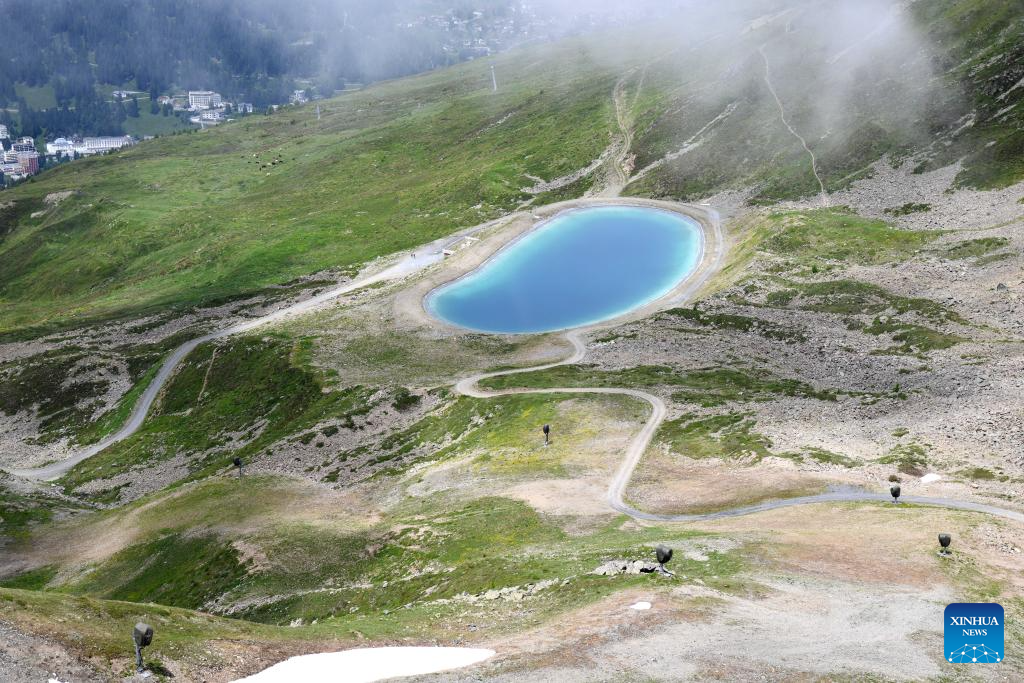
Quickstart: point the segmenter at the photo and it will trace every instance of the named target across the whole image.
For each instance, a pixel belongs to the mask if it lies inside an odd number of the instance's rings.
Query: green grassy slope
[[[489,63],[476,63],[391,83],[321,103],[322,118],[318,120],[313,106],[253,117],[209,131],[161,138],[121,153],[65,165],[5,194],[5,209],[0,226],[0,332],[31,326],[59,325],[232,296],[328,267],[346,268],[483,221],[515,207],[525,197],[520,188],[534,184],[525,175],[553,178],[589,164],[607,146],[613,123],[611,91],[622,65],[597,64],[584,43],[572,42],[507,55],[495,61],[503,85],[497,94],[490,89]],[[45,205],[46,195],[69,189],[77,194],[55,207]]]
[[[145,652],[145,665],[157,676],[156,680],[174,680],[174,675],[164,664],[170,662],[185,680],[205,680],[211,672],[237,667],[236,652],[241,649],[250,651],[252,659],[267,657],[280,659],[295,651],[307,651],[317,646],[342,647],[355,639],[351,634],[338,636],[322,630],[316,633],[219,617],[184,609],[68,595],[59,593],[0,588],[0,618],[16,625],[25,632],[56,640],[111,679],[130,675],[134,670],[134,662],[128,665],[131,654],[130,639],[126,647],[125,636],[139,620],[154,626],[155,640]]]
[[[935,146],[930,160],[923,168],[937,167],[963,158],[965,167],[957,179],[962,185],[982,187],[1004,187],[1024,178],[1024,107],[1019,106],[1024,98],[1024,88],[1016,87],[1024,76],[1024,7],[1014,0],[938,0],[914,3],[914,11],[921,23],[928,27],[929,39],[946,47],[942,58],[948,81],[956,84],[969,94],[974,105],[973,125],[948,141],[952,144]]]
[[[637,172],[671,153],[686,152],[634,179],[626,194],[693,199],[730,187],[755,187],[755,203],[812,195],[818,190],[805,150],[784,126],[766,81],[765,57],[789,120],[814,149],[825,185],[834,190],[862,176],[886,153],[895,161],[919,152],[922,170],[966,158],[960,183],[995,188],[1024,177],[1020,98],[1022,7],[1012,1],[932,0],[914,4],[901,21],[912,27],[916,42],[838,39],[825,29],[827,16],[818,6],[803,8],[789,19],[752,24],[744,18],[731,18],[717,39],[708,41],[699,22],[531,47],[488,60],[380,85],[322,103],[319,121],[312,106],[253,117],[206,132],[169,136],[111,156],[66,165],[6,194],[0,212],[0,332],[31,336],[50,328],[233,297],[329,267],[345,269],[507,212],[529,197],[521,188],[581,169],[600,155],[616,129],[611,92],[618,79],[625,79],[625,105],[634,124],[633,151]],[[538,198],[543,202],[575,196],[593,186],[592,176]],[[67,189],[77,193],[56,207],[45,204],[46,195]],[[490,91],[489,64],[496,64],[501,89]]]
[[[3,581],[11,587],[32,579],[36,588],[95,597],[207,610],[232,607],[232,615],[266,623],[287,624],[297,618],[318,620],[339,636],[354,629],[384,637],[437,633],[437,622],[465,618],[467,612],[489,612],[502,603],[447,602],[457,595],[556,580],[526,612],[520,610],[494,629],[504,631],[545,614],[575,608],[626,587],[649,584],[652,577],[601,577],[586,574],[609,557],[650,557],[652,544],[665,540],[679,542],[705,534],[654,526],[639,530],[622,528],[622,519],[611,515],[586,531],[576,530],[571,534],[520,501],[490,495],[467,500],[446,494],[410,498],[383,516],[352,506],[352,499],[298,480],[269,476],[254,476],[243,479],[217,478],[148,497],[126,506],[48,528],[37,539],[49,538],[63,546],[55,565]],[[678,557],[677,569],[716,586],[728,586],[745,564],[741,551],[714,553],[706,563]],[[83,562],[81,537],[110,543],[113,553]]]
[[[196,350],[175,374],[159,403],[137,433],[78,465],[66,476],[64,483],[71,488],[100,477],[111,477],[145,463],[149,466],[179,454],[203,456],[191,466],[198,470],[207,465],[215,471],[227,466],[235,455],[246,458],[264,451],[279,439],[310,427],[326,417],[346,419],[369,412],[381,398],[371,401],[372,391],[359,386],[327,392],[321,375],[293,357],[302,353],[303,342],[284,339],[241,337],[218,346],[206,345]]]
[[[60,483],[83,502],[0,490],[0,544],[8,559],[0,585],[0,618],[56,635],[86,657],[123,658],[124,634],[137,619],[153,620],[161,636],[149,655],[159,661],[203,660],[216,645],[311,640],[319,649],[368,637],[372,641],[482,639],[530,627],[622,589],[651,586],[652,577],[596,577],[587,572],[612,557],[650,557],[652,544],[691,542],[700,532],[668,526],[623,524],[623,518],[572,519],[541,513],[497,486],[572,475],[568,452],[588,453],[588,424],[573,425],[564,404],[585,399],[566,395],[457,398],[435,386],[462,372],[515,360],[517,344],[471,338],[440,342],[365,326],[334,351],[318,349],[319,328],[359,324],[356,315],[201,346],[182,365],[138,433],[75,467]],[[324,103],[321,121],[310,107],[249,119],[213,131],[168,137],[116,155],[68,165],[5,194],[0,203],[0,334],[28,336],[47,329],[232,297],[326,267],[347,268],[510,210],[526,197],[527,174],[549,179],[585,166],[605,148],[614,129],[611,89],[622,76],[638,131],[633,150],[641,167],[678,148],[736,101],[738,105],[700,146],[629,187],[636,194],[694,197],[737,184],[757,183],[756,202],[815,193],[804,153],[783,128],[764,88],[756,46],[778,28],[740,39],[748,59],[736,63],[724,47],[683,55],[668,38],[633,44],[624,60],[601,58],[580,41],[526,50],[497,59],[501,92],[490,92],[488,62],[393,82]],[[964,341],[954,333],[971,324],[936,301],[901,295],[843,271],[850,265],[897,265],[920,254],[981,260],[1008,248],[1005,240],[983,238],[948,246],[939,232],[906,231],[841,210],[755,212],[725,271],[747,313],[807,311],[838,315],[850,331],[893,339],[880,353],[920,356]],[[880,400],[757,365],[725,364],[691,370],[649,364],[615,371],[579,366],[493,379],[488,386],[644,386],[670,393],[676,417],[662,425],[655,444],[668,457],[723,458],[742,466],[771,455],[854,467],[861,461],[820,449],[782,454],[757,427],[756,404],[787,398],[829,402],[848,395]],[[45,441],[72,434],[92,441],[124,417],[130,399],[92,423],[89,416],[108,380],[62,381],[85,351],[71,347],[0,367],[0,414],[40,405]],[[800,127],[811,129],[829,187],[839,187],[882,153],[928,147],[963,110],[939,107],[928,134],[883,105],[888,85],[843,118],[848,128],[825,137],[793,88],[781,89]],[[978,14],[976,2],[940,0],[914,8],[950,55],[973,59],[986,52],[976,36],[995,29],[1000,46],[1013,39],[1014,6],[996,2],[992,14]],[[684,333],[761,335],[766,347],[807,340],[808,329],[702,306],[664,312],[652,321]],[[936,165],[981,149],[983,136],[996,135],[997,143],[969,159],[961,181],[994,187],[1016,177],[1012,123],[1003,121],[959,139],[927,163]],[[750,590],[751,549],[741,546],[697,562],[679,552],[672,568],[719,591]],[[362,432],[361,419],[376,406],[402,412],[409,420],[354,447],[340,438],[315,451],[322,436]],[[234,454],[257,466],[282,447],[305,479],[272,475],[222,476]],[[590,396],[585,412],[641,425],[646,405]],[[462,594],[552,581],[524,603],[470,601]],[[427,480],[426,460],[467,467],[474,485],[453,477],[450,489]],[[127,354],[123,365],[136,383],[168,347],[157,345]],[[152,477],[163,489],[122,505],[120,489],[134,476]],[[919,454],[908,444],[880,460],[906,471],[920,467]],[[975,98],[977,81],[959,67],[943,66],[957,91]],[[779,70],[801,68],[799,53],[768,50]],[[537,424],[559,427],[553,447],[537,449]],[[592,186],[590,177],[540,200],[568,198]],[[754,277],[745,269],[753,259],[770,260],[771,268]],[[77,193],[56,207],[44,198],[62,189]],[[906,401],[897,384],[885,398]],[[192,609],[233,614],[228,621]],[[119,507],[82,513],[92,503]],[[303,628],[278,628],[300,618]]]

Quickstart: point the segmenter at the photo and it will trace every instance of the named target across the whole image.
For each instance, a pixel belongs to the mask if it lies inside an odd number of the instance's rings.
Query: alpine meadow
[[[16,52],[0,68],[4,188],[0,190],[0,680],[7,681],[493,681],[1006,681],[1024,679],[1024,5],[1015,0],[794,0],[578,2],[574,0],[304,0],[286,5],[265,0],[0,0]],[[1003,643],[950,643],[943,610],[957,603],[998,603]],[[972,663],[964,646],[995,653]]]

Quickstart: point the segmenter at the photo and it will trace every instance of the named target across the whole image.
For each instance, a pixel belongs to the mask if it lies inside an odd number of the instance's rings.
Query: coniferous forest
[[[135,114],[132,101],[114,102],[108,94],[117,87],[149,95],[150,113],[157,113],[156,98],[173,90],[212,89],[229,99],[250,102],[258,109],[286,101],[294,88],[302,87],[329,94],[351,82],[364,83],[401,76],[461,61],[468,55],[452,47],[463,45],[465,35],[487,36],[499,21],[506,32],[517,22],[512,0],[487,0],[469,3],[444,3],[437,1],[300,0],[303,12],[295,4],[258,0],[0,0],[0,15],[6,28],[7,49],[0,63],[0,97],[7,105],[0,120],[20,135],[82,134],[87,135],[122,134],[125,117]],[[46,91],[46,103],[32,102],[24,93]]]

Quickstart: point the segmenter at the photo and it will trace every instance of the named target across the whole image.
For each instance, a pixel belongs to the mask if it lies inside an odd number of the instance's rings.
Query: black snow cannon
[[[947,556],[951,554],[948,549],[951,543],[951,535],[947,533],[939,533],[938,538],[941,548],[939,554],[943,556]]]
[[[135,649],[137,672],[141,673],[144,669],[142,655],[142,649],[150,645],[153,638],[153,628],[147,624],[139,621],[134,627],[133,632],[133,640]]]
[[[670,548],[663,545],[656,546],[656,557],[659,564],[659,571],[667,575],[672,575],[674,574],[665,568],[666,564],[671,561],[673,554],[673,550]]]

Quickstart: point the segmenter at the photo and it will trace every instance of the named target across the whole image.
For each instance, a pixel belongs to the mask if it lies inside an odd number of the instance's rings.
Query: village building
[[[30,137],[22,137],[12,144],[12,150],[15,152],[35,152],[36,150],[34,140]]]
[[[16,153],[18,165],[20,166],[22,174],[27,175],[33,175],[39,172],[40,167],[39,158],[39,154],[34,150],[32,151]]]
[[[212,91],[189,91],[188,96],[189,108],[194,111],[215,108],[222,105],[222,98],[220,94]]]
[[[87,137],[82,139],[72,140],[64,138],[59,138],[46,145],[47,156],[58,157],[86,156],[104,153],[136,144],[136,140],[130,136],[106,136],[104,137]]]

